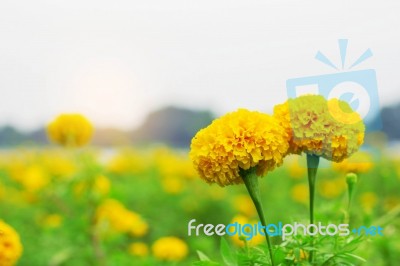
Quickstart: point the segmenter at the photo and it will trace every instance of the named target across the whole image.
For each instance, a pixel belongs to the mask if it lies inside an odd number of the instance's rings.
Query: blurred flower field
[[[188,236],[187,225],[191,219],[196,219],[198,223],[228,224],[232,221],[244,221],[257,220],[257,214],[243,186],[220,187],[215,185],[208,185],[198,178],[188,157],[188,151],[155,146],[151,148],[126,148],[107,150],[91,148],[33,148],[21,147],[0,152],[0,246],[0,265],[13,265],[13,255],[18,261],[17,265],[190,265],[198,260],[197,250],[225,266],[220,253],[220,236]],[[347,200],[346,172],[358,172],[359,178],[350,212],[351,224],[355,226],[379,225],[384,227],[384,236],[364,237],[355,253],[369,262],[365,265],[396,265],[400,259],[400,223],[399,219],[400,207],[400,162],[381,154],[376,159],[367,153],[359,152],[350,160],[320,169],[316,198],[317,221],[340,223],[344,216]],[[285,159],[285,164],[260,180],[260,186],[267,215],[271,223],[299,221],[307,222],[308,202],[307,170],[302,157],[292,156]],[[243,242],[238,237],[227,240],[233,250],[244,248]],[[255,236],[248,245],[264,248],[263,240]],[[5,224],[11,226],[19,236],[22,248],[17,245],[18,239],[10,235]],[[279,244],[280,240],[272,238],[273,244]]]
[[[294,143],[295,139],[290,140],[290,148],[309,149],[331,160],[330,155],[347,157],[338,164],[324,159],[319,167],[318,180],[311,191],[308,177],[317,170],[307,166],[311,157],[285,154],[289,147],[286,138],[292,131],[279,126],[276,119],[262,113],[239,110],[218,120],[194,138],[189,157],[189,150],[172,148],[155,144],[139,147],[96,148],[89,145],[93,129],[89,121],[79,114],[62,114],[47,126],[49,139],[60,146],[36,147],[19,147],[0,151],[0,266],[23,265],[77,265],[198,265],[272,265],[327,265],[396,265],[400,259],[400,218],[400,159],[385,153],[384,149],[374,148],[373,152],[359,151],[348,159],[346,146],[337,138],[331,138],[334,142],[325,149],[318,150],[318,138]],[[196,224],[256,224],[259,218],[265,224],[259,201],[263,203],[268,223],[274,224],[299,222],[308,225],[309,211],[315,209],[315,221],[327,224],[350,224],[351,228],[377,226],[383,227],[383,235],[313,236],[295,235],[284,241],[278,236],[266,237],[268,246],[260,233],[247,241],[244,236],[189,235],[188,223],[195,218]],[[262,175],[268,169],[266,177],[260,179],[255,174],[255,164]],[[207,144],[219,140],[225,147]],[[224,186],[240,182],[242,177],[245,185]],[[309,192],[316,190],[313,205]],[[353,143],[358,146],[361,142],[355,137]],[[219,139],[210,138],[216,131]],[[215,150],[203,152],[210,147]],[[246,133],[246,137],[236,137]],[[226,163],[232,164],[224,169]],[[329,123],[338,123],[331,119]]]

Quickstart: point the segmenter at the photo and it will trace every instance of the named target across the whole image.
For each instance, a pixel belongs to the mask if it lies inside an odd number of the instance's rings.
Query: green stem
[[[244,170],[241,169],[240,174],[244,182],[248,192],[250,196],[257,211],[260,220],[262,225],[265,229],[265,235],[270,256],[272,266],[276,265],[274,264],[272,248],[270,240],[268,233],[266,229],[266,223],[263,209],[261,201],[260,193],[259,188],[258,177],[256,174],[256,170],[255,168],[251,168],[247,170]]]
[[[314,224],[314,204],[315,190],[316,176],[318,168],[319,162],[319,156],[310,154],[307,154],[307,164],[308,172],[309,194],[310,216],[310,224]],[[311,249],[309,258],[309,262],[312,263],[315,255],[315,251]],[[314,247],[314,241],[312,241],[310,246]],[[313,228],[311,228],[312,232],[313,234]]]

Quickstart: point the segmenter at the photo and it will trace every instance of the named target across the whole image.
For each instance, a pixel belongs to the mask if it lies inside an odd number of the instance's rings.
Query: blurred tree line
[[[138,144],[137,145],[152,143],[163,143],[175,147],[188,147],[192,138],[198,130],[210,124],[214,117],[210,111],[198,111],[174,107],[166,107],[149,114],[146,120],[139,128],[129,131],[125,131],[112,128],[96,128],[92,143],[101,146]],[[0,147],[9,147],[19,145],[45,145],[49,143],[46,136],[46,131],[44,127],[31,132],[21,132],[11,126],[5,126],[0,128]]]
[[[210,111],[198,111],[174,107],[166,107],[150,113],[145,121],[139,128],[129,131],[124,131],[117,129],[110,128],[102,129],[96,129],[92,143],[100,146],[123,145],[135,144],[162,143],[175,147],[188,147],[192,138],[198,130],[210,124],[214,117]],[[45,145],[49,143],[46,137],[45,127],[31,132],[21,132],[11,126],[5,126],[0,128],[0,147],[9,147],[19,145]],[[400,140],[400,103],[396,105],[385,107],[381,110],[382,130],[386,135],[389,141]]]

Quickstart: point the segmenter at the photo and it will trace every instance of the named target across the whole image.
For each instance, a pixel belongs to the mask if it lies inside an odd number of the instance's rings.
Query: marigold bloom
[[[259,222],[255,220],[251,220],[247,217],[242,215],[237,215],[231,220],[230,224],[234,224],[237,223],[239,228],[239,224],[241,229],[241,230],[236,233],[230,237],[233,243],[237,246],[243,247],[246,243],[240,238],[244,238],[244,239],[248,238],[250,234],[252,234],[252,238],[250,240],[246,240],[249,246],[256,246],[264,242],[265,241],[265,237],[258,232],[252,232],[251,233],[250,228],[246,228],[245,233],[246,231],[246,234],[242,232],[243,228],[244,225],[248,224],[253,225],[258,223]],[[232,227],[231,233],[234,233],[236,229]],[[240,233],[241,235],[238,234]]]
[[[303,152],[323,157],[331,161],[339,162],[348,157],[358,150],[359,146],[363,143],[365,127],[360,117],[346,102],[336,99],[332,99],[328,101],[322,96],[318,95],[305,95],[294,99],[290,99],[283,104],[275,106],[274,111],[274,117],[278,119],[280,123],[285,129],[290,138],[290,147],[288,152],[299,154]]]
[[[111,199],[107,199],[99,206],[96,212],[96,218],[98,222],[103,224],[105,228],[110,228],[117,232],[125,233],[129,233],[133,235],[138,237],[142,236],[146,234],[148,230],[148,225],[139,214],[136,213],[127,209],[119,202],[115,200]]]
[[[292,199],[297,202],[303,204],[307,204],[309,201],[309,190],[308,185],[302,183],[300,184],[296,184],[296,185],[292,187],[291,192]]]
[[[93,190],[100,195],[104,195],[108,194],[110,190],[111,184],[110,180],[105,176],[103,175],[99,175],[95,178],[93,186]]]
[[[22,185],[26,190],[30,192],[34,192],[38,191],[44,187],[50,182],[50,178],[49,177],[42,167],[38,165],[32,165],[22,170],[20,175],[14,177],[14,179]]]
[[[333,165],[333,169],[346,173],[364,173],[369,171],[373,166],[371,155],[365,152],[357,152],[350,158],[346,159],[339,163],[334,163]]]
[[[152,246],[152,250],[154,257],[155,257],[160,260],[171,261],[180,261],[186,257],[188,253],[188,248],[186,243],[182,240],[178,238],[174,237],[165,237],[158,239]]]
[[[0,220],[0,266],[11,266],[16,264],[22,253],[23,248],[18,234],[11,226]]]
[[[243,109],[225,115],[220,118],[213,121],[211,125],[199,131],[193,139],[191,145],[190,157],[201,178],[208,183],[216,183],[222,186],[241,183],[244,182],[239,174],[240,169],[246,170],[252,167],[256,167],[257,175],[261,176],[272,170],[277,166],[281,165],[288,148],[288,136],[282,126],[280,126],[278,121],[269,115]]]
[[[54,142],[59,144],[65,146],[79,147],[84,145],[90,141],[93,132],[93,128],[90,122],[83,116],[79,114],[61,114],[53,121],[48,125],[47,130],[48,137]]]
[[[360,199],[361,206],[367,213],[371,213],[373,209],[377,204],[378,202],[378,198],[376,194],[372,192],[363,192],[365,193],[361,194]]]
[[[149,252],[149,248],[148,248],[147,244],[146,244],[142,242],[137,242],[130,244],[128,248],[129,253],[134,256],[141,257],[145,257],[147,256]]]
[[[245,215],[250,217],[256,215],[256,210],[253,203],[251,199],[248,195],[238,195],[233,198],[233,206],[236,210]]]
[[[331,199],[335,198],[342,194],[346,189],[346,182],[341,178],[335,178],[333,179],[326,180],[322,180],[319,184],[318,189],[320,195],[326,198]]]
[[[50,214],[46,216],[45,216],[42,222],[43,226],[51,228],[57,228],[61,226],[63,219],[63,218],[61,215],[57,214]]]

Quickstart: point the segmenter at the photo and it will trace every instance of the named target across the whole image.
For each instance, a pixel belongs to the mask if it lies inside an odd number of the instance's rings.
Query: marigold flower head
[[[247,227],[243,227],[249,224],[254,225],[258,223],[258,221],[249,219],[247,216],[241,215],[237,215],[231,220],[230,224],[234,224],[234,226],[230,228],[230,233],[234,233],[230,238],[235,245],[241,247],[245,246],[245,242],[241,239],[247,239],[250,237],[252,238],[248,240],[246,240],[248,245],[252,246],[256,246],[260,244],[265,241],[265,236],[264,236],[258,232],[256,232],[252,231],[254,227],[253,228]]]
[[[377,204],[378,202],[378,198],[376,194],[372,192],[363,192],[365,193],[361,194],[360,199],[361,206],[367,213],[371,213],[373,209]]]
[[[256,167],[256,172],[260,177],[277,166],[281,165],[288,148],[288,136],[283,128],[276,119],[266,114],[254,111],[240,109],[234,112],[229,113],[213,121],[211,125],[199,131],[192,140],[191,146],[190,157],[201,178],[208,183],[216,183],[222,186],[241,183],[243,182],[239,172],[240,169],[247,170],[252,167]]]
[[[146,234],[148,230],[148,225],[139,214],[136,213],[127,209],[123,204],[116,200],[111,199],[107,199],[100,205],[96,211],[96,218],[97,222],[104,225],[103,229],[104,228],[108,228],[121,233],[129,233],[134,236],[140,237]]]
[[[57,214],[48,214],[50,215],[45,216],[42,222],[42,225],[45,227],[54,228],[59,228],[63,221],[63,217],[61,215]]]
[[[149,252],[149,248],[148,248],[147,244],[146,244],[142,242],[137,242],[130,244],[128,248],[128,252],[132,255],[138,257],[145,257],[147,256]]]
[[[279,120],[289,136],[290,146],[288,153],[300,154],[302,152],[309,154],[317,155],[332,161],[339,162],[348,157],[358,150],[359,146],[363,143],[365,127],[360,117],[346,102],[336,99],[332,99],[328,101],[322,96],[318,95],[305,95],[294,99],[290,99],[283,104],[275,106],[274,111],[274,117]]]
[[[247,216],[252,216],[256,215],[256,210],[253,203],[251,199],[248,195],[238,195],[233,198],[233,207],[238,211],[243,214]]]
[[[11,226],[0,220],[0,266],[11,266],[16,264],[22,253],[23,248],[18,234]]]
[[[365,152],[357,152],[350,158],[346,159],[339,163],[334,163],[333,165],[333,169],[334,169],[341,172],[348,173],[364,173],[369,171],[373,166],[372,158],[370,154]]]
[[[152,246],[152,250],[154,257],[155,257],[160,260],[171,261],[180,261],[186,257],[188,253],[188,248],[186,243],[182,240],[178,238],[174,237],[164,237],[155,241],[155,242]]]
[[[303,204],[307,205],[309,197],[309,190],[308,185],[301,183],[300,184],[296,184],[296,185],[292,187],[291,192],[292,199],[297,202]]]
[[[48,125],[47,130],[48,137],[54,142],[59,144],[65,146],[79,147],[84,145],[90,141],[93,132],[93,128],[90,122],[83,116],[79,114],[61,114],[53,121]]]

